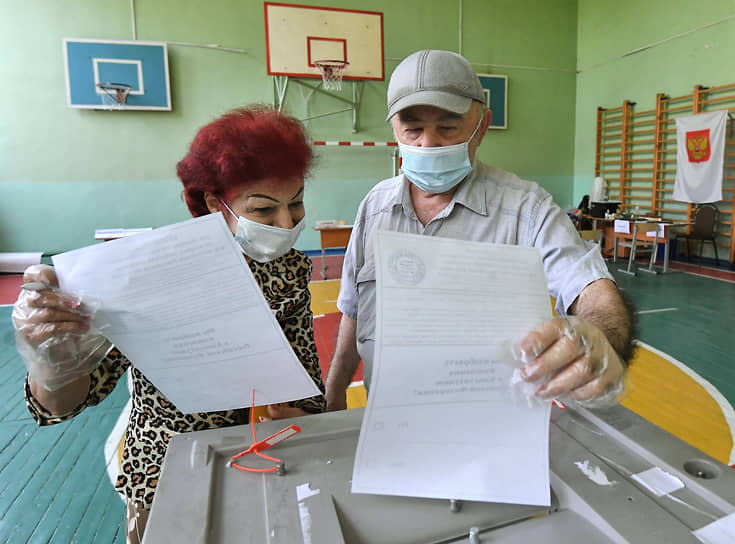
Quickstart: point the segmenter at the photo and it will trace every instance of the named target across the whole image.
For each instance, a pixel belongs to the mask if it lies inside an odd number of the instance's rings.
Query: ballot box
[[[301,431],[264,452],[285,462],[284,471],[261,473],[244,472],[228,465],[229,458],[252,444],[251,428],[243,426],[184,434],[174,437],[169,445],[143,543],[308,543],[315,544],[530,543],[682,543],[699,542],[692,532],[735,512],[735,471],[713,459],[618,405],[604,412],[553,408],[550,430],[551,507],[358,494],[350,493],[350,482],[363,411],[359,409],[256,424],[259,440],[295,422]],[[446,463],[448,472],[462,462],[462,451]],[[652,472],[667,476],[664,484],[643,476]],[[244,457],[237,462],[256,464],[266,461]],[[515,475],[520,482],[524,473]]]

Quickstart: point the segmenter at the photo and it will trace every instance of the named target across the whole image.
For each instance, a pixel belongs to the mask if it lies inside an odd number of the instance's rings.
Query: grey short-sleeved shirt
[[[581,239],[564,211],[554,203],[550,194],[535,183],[523,180],[515,175],[476,161],[473,171],[461,182],[450,204],[424,227],[417,218],[410,199],[409,182],[403,175],[382,181],[369,192],[359,207],[345,258],[337,306],[341,312],[357,320],[357,347],[364,364],[365,384],[369,386],[373,356],[376,312],[375,265],[371,234],[377,229],[494,243],[537,247],[541,252],[550,293],[556,300],[556,311],[563,316],[585,286],[598,279],[612,279],[597,247]]]

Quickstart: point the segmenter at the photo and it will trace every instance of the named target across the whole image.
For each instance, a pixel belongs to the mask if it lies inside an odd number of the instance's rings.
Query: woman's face
[[[267,178],[250,184],[247,188],[227,202],[233,213],[237,216],[241,216],[255,222],[286,229],[291,229],[304,217],[305,213],[303,202],[304,182],[300,177],[289,180],[278,180]],[[205,193],[207,205],[211,212],[221,211],[232,233],[236,233],[237,220],[215,196],[210,193]]]

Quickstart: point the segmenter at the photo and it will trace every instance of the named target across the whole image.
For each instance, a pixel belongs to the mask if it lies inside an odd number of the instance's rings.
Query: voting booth
[[[694,532],[715,528],[728,537],[722,525],[732,520],[735,509],[735,471],[648,422],[619,405],[608,410],[552,409],[549,439],[552,505],[544,507],[350,493],[355,452],[364,409],[359,409],[308,416],[287,421],[298,425],[302,431],[267,451],[285,462],[285,470],[259,474],[234,469],[228,462],[231,456],[247,448],[252,442],[251,427],[242,426],[184,434],[174,437],[169,445],[143,543],[319,543],[371,544],[446,543],[617,543],[665,542],[669,544],[699,542]],[[285,427],[283,420],[257,424],[257,437],[266,437]],[[446,462],[447,472],[462,464],[462,450]],[[514,476],[522,482],[523,472]]]

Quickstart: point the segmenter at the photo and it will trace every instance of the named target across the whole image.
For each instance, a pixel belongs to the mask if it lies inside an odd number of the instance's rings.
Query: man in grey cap
[[[450,51],[423,50],[406,57],[394,70],[388,88],[388,115],[401,151],[403,174],[377,184],[360,204],[345,258],[338,305],[342,315],[336,347],[326,382],[328,410],[345,409],[346,389],[360,361],[364,362],[365,385],[369,386],[374,344],[376,309],[375,268],[372,234],[376,228],[423,235],[537,247],[542,255],[550,293],[555,297],[558,317],[529,334],[514,346],[514,355],[525,365],[521,373],[527,382],[540,382],[535,394],[542,398],[567,397],[591,406],[611,405],[625,392],[626,364],[632,352],[633,319],[610,275],[598,249],[584,244],[566,215],[544,189],[517,176],[474,160],[475,154],[491,121],[491,112],[485,108],[482,86],[467,59]]]

